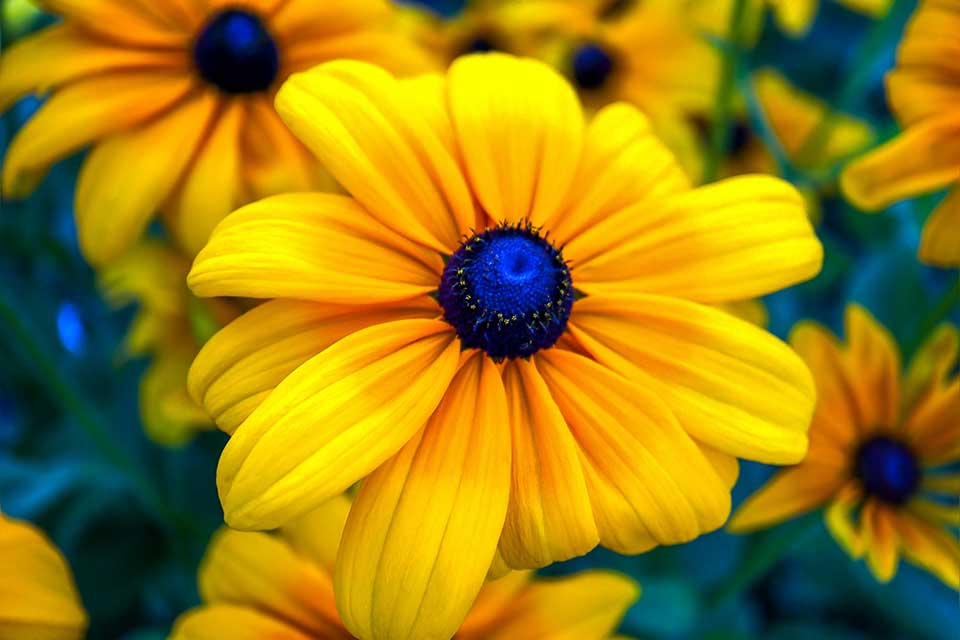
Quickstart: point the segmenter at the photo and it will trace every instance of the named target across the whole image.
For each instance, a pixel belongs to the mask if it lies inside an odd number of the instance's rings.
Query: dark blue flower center
[[[193,52],[195,65],[203,78],[226,93],[253,93],[267,90],[273,83],[277,76],[280,64],[276,43],[259,17],[243,9],[227,9],[215,15],[202,30],[195,43]]]
[[[860,445],[855,458],[855,475],[860,481],[865,492],[885,502],[898,505],[906,502],[915,492],[920,484],[921,472],[914,454],[904,443],[886,436],[877,436]]]
[[[604,86],[615,67],[614,60],[601,45],[593,43],[586,43],[575,50],[572,59],[572,68],[574,80],[579,88],[589,90],[598,89]]]
[[[498,51],[502,48],[496,44],[496,39],[490,35],[480,34],[465,44],[462,53],[464,55],[474,53],[484,53]]]
[[[504,225],[476,234],[463,243],[447,262],[438,291],[438,300],[444,311],[444,319],[456,329],[464,348],[480,348],[497,361],[529,356],[554,344],[565,330],[574,298],[574,293],[569,270],[559,249],[539,235],[538,230],[527,223]]]

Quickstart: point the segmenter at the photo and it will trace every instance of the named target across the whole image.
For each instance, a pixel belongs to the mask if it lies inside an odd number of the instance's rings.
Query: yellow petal
[[[808,428],[814,408],[814,382],[808,370],[794,352],[776,338],[757,327],[716,309],[672,298],[637,294],[609,296],[589,296],[575,303],[569,325],[572,332],[597,360],[639,381],[664,399],[683,427],[700,442],[739,457],[777,464],[797,463],[806,453]]]
[[[248,200],[254,200],[276,194],[319,190],[324,191],[335,191],[333,179],[322,170],[318,161],[284,124],[275,110],[272,101],[262,95],[246,100],[247,124],[241,132],[243,153],[243,171],[248,193]]]
[[[960,378],[954,377],[948,384],[935,389],[918,402],[906,417],[902,428],[912,447],[927,467],[956,461],[960,456],[960,394],[956,391],[960,383]]]
[[[244,103],[235,99],[230,101],[218,115],[208,136],[197,154],[192,166],[174,197],[166,220],[168,229],[179,246],[188,256],[195,256],[205,244],[216,225],[240,203],[241,178],[240,173],[241,159],[240,138],[241,130],[244,125]]]
[[[930,215],[923,227],[918,254],[919,259],[924,262],[944,268],[960,267],[960,188],[955,187]]]
[[[893,578],[898,565],[900,541],[898,532],[894,527],[895,514],[886,506],[875,500],[870,500],[864,506],[860,515],[863,534],[866,561],[869,568],[878,581],[887,582]]]
[[[202,598],[209,603],[227,603],[246,606],[267,614],[272,618],[285,621],[318,637],[337,637],[343,635],[343,627],[336,612],[331,575],[298,554],[279,537],[264,533],[240,532],[224,528],[213,537],[199,570],[199,585]]]
[[[856,416],[862,432],[881,426],[892,427],[900,421],[900,390],[899,379],[901,369],[899,351],[895,339],[867,310],[855,303],[847,306],[845,317],[845,329],[848,344],[844,356],[849,387],[848,392],[852,395]]]
[[[468,55],[455,61],[449,72],[448,99],[454,125],[463,153],[463,159],[474,191],[492,221],[516,221],[527,219],[539,225],[555,214],[572,184],[583,144],[583,117],[578,99],[571,86],[558,73],[542,62],[499,54]]]
[[[778,26],[786,33],[793,37],[801,37],[808,32],[816,16],[820,0],[770,0]]]
[[[132,245],[184,173],[214,113],[218,99],[214,93],[205,92],[165,115],[137,129],[118,134],[99,143],[86,158],[78,179],[75,207],[80,245],[85,256],[92,264],[102,264],[117,258]]]
[[[655,135],[647,118],[636,108],[625,103],[615,103],[604,108],[592,119],[585,133],[583,156],[566,201],[557,215],[543,222],[561,246],[590,226],[599,222],[627,206],[640,202],[653,200],[688,190],[691,183],[671,153]]]
[[[84,636],[87,620],[66,561],[61,554],[41,531],[26,523],[12,520],[0,513],[0,566],[3,572],[3,579],[0,583],[0,636],[7,638],[36,638],[40,640],[79,640]]]
[[[622,553],[638,553],[649,548],[650,537],[659,544],[672,544],[688,541],[721,525],[729,514],[730,499],[727,487],[663,402],[652,393],[589,358],[559,349],[551,349],[538,354],[535,362],[582,452],[592,502],[602,545]]]
[[[302,72],[320,64],[342,59],[371,62],[391,72],[406,75],[425,72],[437,67],[430,54],[401,33],[365,29],[322,37],[299,37],[291,42],[285,49],[285,64],[291,72]]]
[[[736,482],[739,476],[739,462],[736,457],[719,451],[701,443],[697,443],[701,451],[704,456],[714,469],[717,475],[724,483],[728,489],[732,489]]]
[[[203,405],[221,429],[230,435],[284,378],[305,362],[338,340],[361,329],[384,322],[408,318],[436,318],[439,309],[431,299],[425,297],[397,306],[383,306],[351,307],[281,299],[269,301],[253,309],[225,327],[206,343],[197,356],[187,380],[191,394]]]
[[[15,43],[5,50],[0,61],[0,112],[4,111],[20,97],[28,93],[45,93],[53,87],[90,75],[121,69],[188,69],[189,61],[182,51],[125,47],[94,39],[91,35],[71,24],[56,24]]]
[[[513,463],[510,502],[500,544],[500,552],[506,564],[514,569],[535,568],[584,554],[595,546],[599,540],[577,445],[561,413],[536,367],[529,361],[515,360],[508,363],[504,370],[504,380],[510,412],[510,425],[512,433]]]
[[[605,640],[615,631],[627,610],[640,596],[640,587],[627,576],[609,571],[594,570],[560,578],[540,580],[532,583],[515,600],[512,613],[503,617],[500,627],[484,638],[491,640],[504,640],[520,638],[527,640]]]
[[[917,497],[910,501],[908,508],[914,513],[928,521],[942,526],[953,527],[953,528],[960,527],[960,506],[954,501],[950,504],[945,504],[925,498]]]
[[[861,501],[862,495],[858,482],[850,481],[837,495],[830,503],[825,512],[825,521],[827,528],[838,543],[851,557],[856,558],[862,557],[864,550],[864,539],[853,523],[853,512]]]
[[[487,640],[503,623],[504,619],[510,616],[513,604],[519,595],[534,578],[534,571],[510,571],[503,577],[486,582],[478,595],[465,620],[457,632],[456,637],[460,640]]]
[[[896,68],[887,74],[886,81],[888,100],[891,109],[896,115],[899,122],[904,126],[911,126],[926,118],[933,118],[951,112],[960,101],[960,85],[955,76],[932,63],[919,67]]]
[[[903,515],[895,519],[894,525],[903,541],[903,551],[908,560],[932,573],[955,590],[960,590],[960,544],[954,534],[944,528],[936,526],[912,516]]]
[[[769,527],[812,510],[826,504],[829,499],[839,492],[847,480],[848,473],[831,467],[812,463],[802,463],[801,465],[777,472],[770,481],[745,501],[735,512],[727,526],[728,530],[735,533],[744,533],[754,530]]]
[[[459,361],[459,344],[446,322],[429,320],[400,320],[370,327],[347,336],[300,366],[282,381],[235,432],[221,455],[217,478],[226,521],[235,528],[264,529],[279,526],[304,514],[367,475],[398,451],[424,425],[446,391]]]
[[[318,156],[332,176],[383,224],[402,235],[437,251],[449,253],[457,247],[474,219],[472,199],[453,152],[443,144],[441,134],[418,111],[418,100],[411,90],[381,69],[369,64],[348,60],[324,64],[308,72],[294,75],[283,85],[275,101],[280,115],[297,136]]]
[[[497,365],[477,351],[465,362],[451,383],[445,397],[423,431],[363,483],[347,521],[335,575],[338,606],[349,629],[361,638],[394,640],[451,637],[463,621],[483,583],[492,561],[506,512],[509,491],[510,439],[506,400]]]
[[[952,323],[944,323],[935,328],[915,352],[911,360],[903,382],[905,406],[911,406],[913,402],[935,388],[948,385],[960,356],[960,332]]]
[[[187,48],[192,34],[176,29],[156,19],[155,15],[132,2],[121,0],[38,0],[38,4],[47,12],[56,14],[73,22],[108,39],[117,40],[134,46],[145,47]]]
[[[312,640],[311,636],[302,632],[292,625],[252,608],[231,604],[216,604],[202,606],[189,611],[178,618],[170,636],[170,640],[220,640],[225,637],[235,640]],[[332,640],[337,636],[330,636]]]
[[[895,138],[847,165],[841,176],[841,187],[848,198],[856,205],[868,211],[878,210],[898,200],[930,192],[955,182],[960,171],[960,145],[953,142],[960,137],[960,119],[954,111],[946,115],[922,121],[908,128]]]
[[[922,482],[922,487],[928,491],[941,494],[960,497],[960,473],[925,473]]]
[[[369,30],[370,25],[389,17],[389,7],[381,0],[344,0],[329,2],[281,2],[271,18],[271,27],[277,35],[285,40],[304,39],[321,39],[348,32]]]
[[[45,174],[49,166],[91,142],[137,125],[161,113],[183,98],[194,85],[189,76],[142,72],[138,73],[115,73],[90,77],[71,84],[55,93],[24,126],[13,140],[4,163],[3,187],[6,195],[18,197],[28,194]]]
[[[218,225],[207,244],[197,257],[188,279],[191,288],[199,296],[230,296],[264,298],[298,298],[337,304],[370,304],[415,298],[436,289],[442,267],[440,256],[402,238],[376,220],[352,199],[334,194],[307,193],[275,196],[247,206],[231,214]]]
[[[161,346],[163,350],[157,355],[141,379],[139,395],[141,419],[147,434],[153,441],[164,446],[179,446],[190,440],[198,430],[213,428],[210,419],[200,406],[189,397],[185,383],[195,347],[193,341],[188,339],[186,345],[170,344]]]
[[[741,300],[769,293],[811,278],[821,270],[822,248],[805,213],[803,199],[792,185],[770,176],[742,176],[707,186],[655,203],[642,203],[623,210],[571,240],[564,249],[564,254],[572,263],[575,286],[586,293],[639,291],[682,297],[708,303]]]
[[[810,321],[802,321],[794,327],[790,335],[790,344],[814,374],[817,393],[817,404],[811,434],[816,433],[818,437],[835,444],[837,450],[852,447],[860,431],[865,429],[861,426],[856,402],[851,392],[852,383],[847,376],[857,373],[844,364],[845,358],[841,346],[828,329]]]
[[[324,569],[328,575],[333,576],[336,558],[345,524],[352,502],[350,498],[341,494],[329,500],[303,517],[292,522],[283,528],[280,533],[296,552]]]
[[[899,68],[914,69],[931,76],[949,79],[955,83],[960,71],[960,62],[956,34],[960,28],[960,14],[953,0],[936,0],[938,1],[921,3],[911,17],[898,51],[897,62]]]

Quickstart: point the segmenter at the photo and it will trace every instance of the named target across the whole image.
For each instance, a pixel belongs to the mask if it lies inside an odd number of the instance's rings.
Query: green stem
[[[13,343],[25,351],[39,378],[47,387],[51,398],[56,398],[73,417],[99,451],[105,460],[119,470],[128,480],[145,506],[160,516],[160,522],[181,525],[180,519],[168,505],[159,490],[137,464],[120,448],[115,445],[101,419],[76,390],[76,385],[67,379],[53,357],[34,333],[31,325],[24,321],[5,290],[0,290],[0,320],[5,326],[7,335]]]
[[[729,38],[723,45],[723,57],[715,106],[710,134],[709,152],[704,166],[703,183],[709,183],[717,178],[722,160],[726,153],[729,139],[732,117],[736,72],[742,52],[742,44],[746,26],[747,0],[736,0],[731,16]]]
[[[731,598],[754,584],[771,570],[775,565],[803,539],[808,535],[820,520],[820,512],[814,512],[769,530],[753,535],[750,540],[746,558],[730,578],[704,599],[708,609],[717,609]]]

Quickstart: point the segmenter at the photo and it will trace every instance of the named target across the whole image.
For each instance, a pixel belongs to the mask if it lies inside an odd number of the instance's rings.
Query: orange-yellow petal
[[[910,515],[902,515],[894,520],[894,525],[903,542],[903,552],[907,559],[932,573],[953,589],[960,590],[960,542],[952,532]]]
[[[235,531],[224,528],[214,535],[199,570],[199,588],[203,600],[208,603],[226,603],[245,606],[267,614],[273,618],[322,638],[343,636],[342,627],[335,606],[331,575],[305,558],[300,556],[278,536],[264,533]]]
[[[944,268],[960,267],[960,187],[954,187],[948,195],[928,217],[923,227],[918,254],[919,259],[924,262]]]
[[[927,193],[954,183],[960,173],[960,145],[956,142],[960,137],[960,117],[954,111],[945,115],[924,120],[908,128],[895,138],[847,165],[841,176],[841,187],[848,198],[856,205],[868,211],[878,210],[898,200]]]
[[[531,583],[514,601],[512,614],[503,618],[499,626],[488,635],[485,640],[506,640],[522,638],[526,640],[605,640],[615,631],[627,610],[640,596],[640,587],[627,576],[609,571],[593,570],[559,578],[541,580]]]
[[[841,490],[848,478],[848,474],[843,470],[806,461],[798,466],[778,471],[769,482],[745,501],[732,516],[727,526],[728,530],[735,533],[743,533],[762,528],[769,527],[824,505]]]
[[[280,526],[304,514],[369,474],[394,454],[423,426],[443,397],[459,362],[459,344],[447,323],[433,320],[399,320],[369,327],[349,335],[312,358],[288,375],[236,430],[221,455],[216,479],[227,523],[240,529],[265,529]]]
[[[730,500],[727,486],[661,400],[648,390],[589,358],[559,349],[551,349],[538,354],[535,361],[581,450],[593,507],[602,545],[622,553],[638,553],[649,548],[651,538],[658,544],[672,544],[688,541],[721,525],[729,514]]]
[[[634,106],[624,103],[615,103],[604,108],[596,114],[585,131],[583,156],[566,201],[556,215],[547,218],[544,223],[561,246],[584,230],[628,206],[640,202],[653,200],[688,190],[691,182],[669,151],[653,132],[649,120]]]
[[[868,500],[861,511],[860,517],[866,561],[869,568],[879,582],[889,582],[896,572],[899,559],[900,535],[893,525],[897,515],[892,509],[876,500]]]
[[[245,111],[243,101],[234,99],[228,102],[218,114],[202,147],[197,149],[195,159],[168,207],[167,226],[177,244],[189,256],[195,256],[207,241],[212,231],[221,220],[241,203],[241,180],[240,169],[242,162],[240,143],[241,131],[245,125],[244,119]]]
[[[188,69],[189,60],[183,51],[125,47],[100,40],[71,24],[56,24],[17,42],[4,51],[0,63],[0,112],[5,111],[15,100],[28,93],[45,93],[55,86],[89,76],[119,69]]]
[[[506,398],[496,363],[477,351],[467,359],[452,382],[443,401],[420,434],[364,482],[348,517],[335,575],[338,606],[349,629],[361,638],[394,640],[451,637],[460,626],[483,583],[495,552],[506,511],[510,484],[510,438]]]
[[[276,103],[280,115],[297,136],[318,156],[332,176],[381,223],[407,238],[441,252],[453,252],[474,219],[473,202],[456,158],[442,140],[431,119],[423,117],[418,111],[419,101],[409,87],[398,81],[383,70],[370,64],[352,61],[339,61],[322,65],[308,72],[293,75],[283,86],[277,96]]]
[[[255,609],[243,606],[223,603],[198,607],[189,611],[178,618],[170,635],[170,640],[220,640],[225,637],[235,640],[312,640],[312,636],[281,620]],[[337,637],[332,635],[331,640]]]
[[[4,578],[0,582],[0,638],[36,638],[40,640],[81,640],[87,625],[87,617],[82,607],[68,566],[64,558],[43,533],[29,524],[13,520],[0,513],[0,569]]]
[[[214,114],[218,100],[214,93],[204,92],[157,119],[136,129],[120,133],[101,142],[87,156],[78,178],[75,206],[80,248],[92,264],[103,264],[116,259],[134,243],[186,170]]]
[[[263,96],[246,100],[246,125],[241,132],[243,159],[242,167],[247,193],[247,200],[253,200],[275,194],[318,190],[335,191],[333,179],[323,172],[317,159],[300,142],[279,118],[271,100]]]
[[[577,444],[542,377],[532,362],[514,359],[504,368],[504,380],[510,412],[513,454],[512,482],[509,507],[500,543],[500,552],[507,565],[515,569],[536,568],[584,554],[595,546],[599,540]]]
[[[770,176],[741,176],[659,201],[634,205],[604,220],[568,242],[563,253],[572,263],[575,286],[588,294],[620,292],[646,292],[681,297],[710,304],[756,297],[811,278],[821,270],[822,250],[805,212],[803,199],[792,185]]]
[[[900,416],[900,373],[901,369],[899,352],[895,339],[866,309],[855,303],[847,306],[845,317],[845,330],[847,341],[844,357],[849,388],[859,425],[866,431],[879,427],[892,427],[897,424]]]
[[[575,302],[569,326],[571,331],[596,359],[647,386],[663,399],[686,430],[700,442],[735,456],[778,464],[796,463],[806,454],[808,428],[814,408],[814,382],[806,366],[789,347],[765,331],[721,311],[679,299],[643,294],[588,297]]]
[[[280,532],[284,540],[299,554],[325,570],[328,575],[333,576],[337,554],[344,528],[352,503],[351,498],[346,495],[339,495],[325,502],[313,511],[283,527]]]
[[[825,523],[828,530],[840,546],[853,558],[859,558],[863,556],[864,550],[864,541],[861,533],[853,522],[854,512],[862,499],[862,492],[857,481],[850,480],[829,504],[825,512]]]
[[[583,117],[578,99],[572,87],[558,73],[542,62],[494,53],[461,57],[450,67],[448,94],[449,106],[467,173],[476,194],[492,222],[529,220],[538,226],[556,213],[572,184],[583,144]]]
[[[945,385],[950,385],[950,375],[960,357],[960,333],[956,327],[948,323],[944,323],[935,329],[923,343],[912,357],[903,381],[903,405],[908,410],[926,395]]]
[[[510,571],[502,577],[487,581],[482,588],[462,625],[457,632],[457,640],[486,640],[495,632],[512,613],[512,606],[518,596],[534,578],[534,571]]]
[[[120,131],[126,130],[162,113],[184,97],[195,84],[188,76],[165,73],[117,73],[98,75],[75,82],[56,92],[25,125],[13,140],[4,162],[3,185],[5,195],[11,197],[23,196],[30,192],[44,175],[50,165],[90,143]]]
[[[352,199],[334,194],[306,193],[275,196],[246,206],[225,218],[214,231],[208,243],[197,257],[188,279],[191,289],[199,296],[232,296],[262,298],[297,298],[335,304],[372,304],[416,298],[436,289],[442,267],[440,256],[411,243],[381,224]]]
[[[47,12],[59,15],[67,20],[104,37],[109,40],[117,40],[136,47],[178,48],[186,49],[189,45],[192,34],[177,29],[165,23],[136,3],[123,0],[38,0],[38,4]]]
[[[352,307],[282,299],[269,301],[253,309],[225,327],[207,342],[196,357],[188,379],[191,394],[203,405],[221,429],[230,435],[288,374],[338,340],[363,328],[389,321],[407,318],[432,318],[438,316],[438,308],[432,300],[425,297],[395,306],[380,306]]]

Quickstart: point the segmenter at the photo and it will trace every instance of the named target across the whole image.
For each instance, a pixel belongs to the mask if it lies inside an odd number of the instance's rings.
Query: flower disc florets
[[[516,225],[504,225],[483,231],[467,239],[450,258],[444,271],[438,292],[438,300],[444,311],[444,319],[456,329],[464,348],[480,348],[495,360],[527,357],[554,344],[565,330],[574,298],[574,293],[569,270],[559,249],[539,234],[539,230],[528,223],[524,222]]]
[[[607,82],[615,67],[614,60],[604,47],[595,43],[588,43],[582,45],[573,52],[571,64],[574,79],[578,87],[585,90],[594,90],[602,88]]]
[[[866,493],[890,504],[903,504],[913,495],[919,486],[921,475],[915,455],[904,443],[886,436],[878,436],[861,445],[855,456],[855,474],[860,481]]]
[[[260,18],[253,13],[240,9],[227,9],[215,15],[201,31],[194,45],[194,62],[202,77],[226,93],[253,93],[267,90],[275,80],[280,68],[279,52],[275,41]]]

